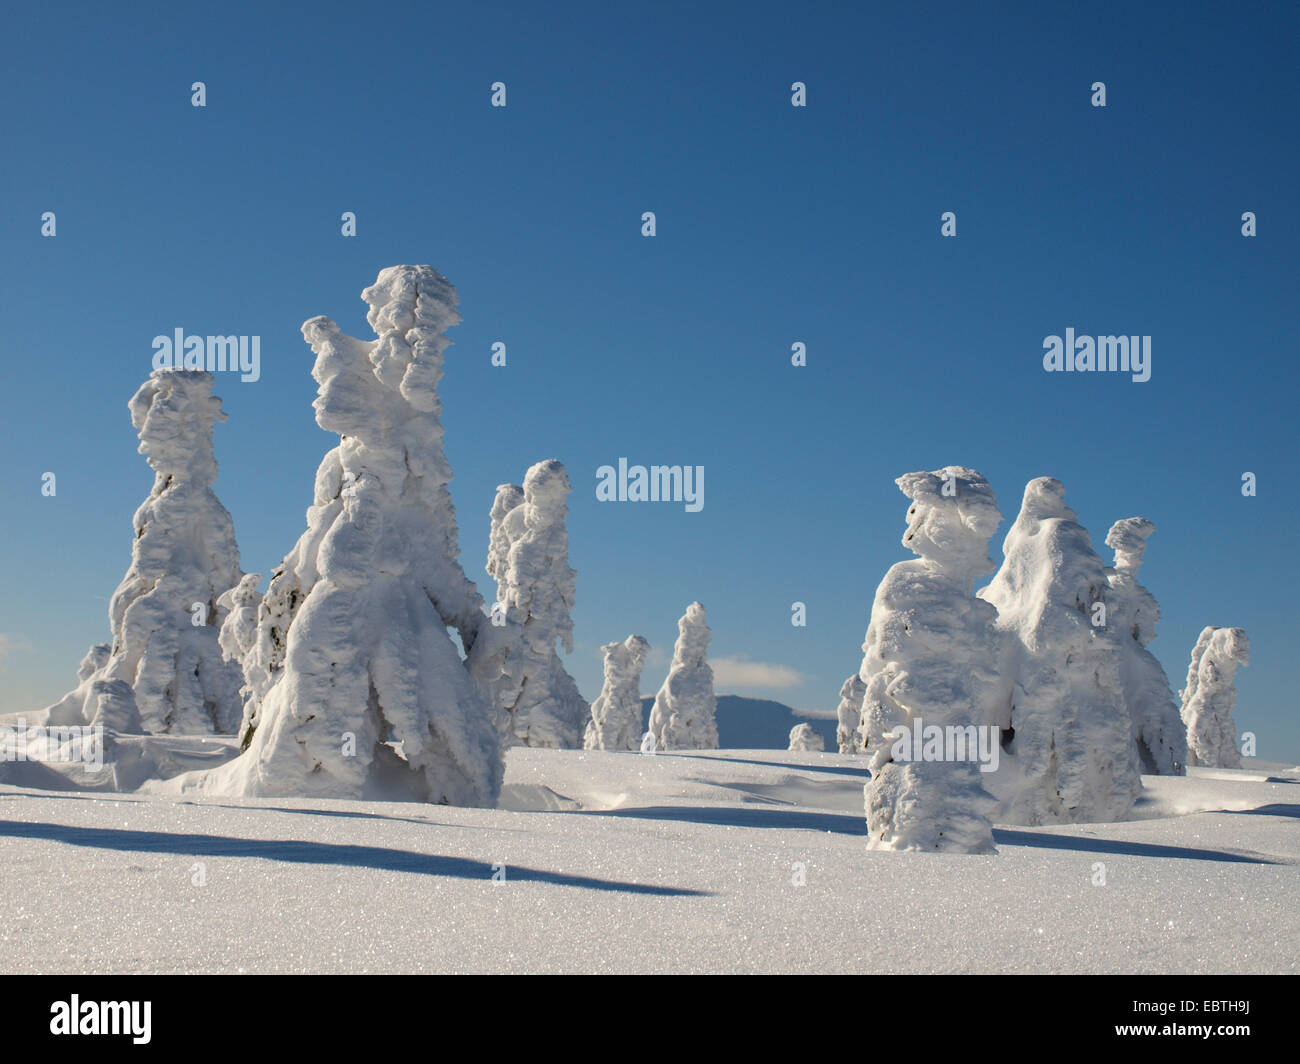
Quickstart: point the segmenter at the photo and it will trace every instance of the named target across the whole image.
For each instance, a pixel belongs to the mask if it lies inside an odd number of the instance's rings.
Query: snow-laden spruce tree
[[[1193,650],[1185,687],[1180,693],[1182,701],[1181,718],[1186,727],[1189,764],[1204,767],[1240,768],[1242,763],[1236,744],[1236,731],[1233,713],[1236,698],[1235,677],[1238,665],[1249,665],[1249,645],[1246,632],[1240,628],[1206,626],[1201,633]]]
[[[93,647],[82,662],[78,687],[47,711],[50,723],[81,724],[106,723],[120,731],[179,734],[233,733],[240,719],[240,669],[223,660],[217,636],[226,611],[218,605],[219,596],[242,578],[231,517],[211,489],[218,473],[213,448],[214,423],[226,420],[219,399],[212,394],[213,376],[203,371],[155,370],[130,401],[129,410],[140,439],[139,449],[156,473],[152,491],[136,511],[131,565],[109,603],[112,644]]]
[[[486,621],[481,598],[459,565],[456,521],[448,487],[452,474],[444,453],[438,389],[448,340],[443,331],[459,322],[455,289],[442,275],[426,265],[385,268],[362,294],[377,341],[349,338],[326,316],[309,319],[302,329],[315,354],[316,418],[321,427],[343,438],[320,464],[307,529],[274,575],[258,611],[258,631],[252,640],[239,636],[256,710],[245,715],[245,753],[220,768],[188,777],[182,786],[212,793],[353,797],[400,792],[437,803],[492,807],[499,795],[504,765],[490,707],[479,692],[448,630],[453,627],[468,650]]]
[[[866,688],[859,675],[855,672],[845,680],[840,690],[840,700],[837,710],[837,740],[839,752],[848,754],[861,753],[863,748],[860,728],[862,721],[862,706]]]
[[[679,633],[668,675],[656,696],[649,718],[649,731],[656,749],[663,751],[682,749],[715,749],[719,746],[712,670],[705,659],[711,636],[704,607],[695,601],[678,622]]]
[[[633,634],[623,642],[613,642],[603,645],[604,682],[601,692],[591,706],[591,719],[587,725],[584,740],[584,749],[617,750],[639,750],[642,737],[642,711],[639,689],[640,674],[650,645],[642,636]]]
[[[995,714],[1000,690],[992,671],[998,657],[995,609],[973,595],[974,580],[993,569],[987,546],[1001,519],[993,491],[981,473],[963,467],[951,466],[931,472],[908,473],[895,481],[911,501],[903,543],[920,558],[893,564],[877,589],[863,647],[864,657],[859,675],[865,688],[861,723],[872,776],[864,790],[870,848],[988,853],[995,852],[990,818],[997,802],[985,789],[979,763],[977,731]],[[930,759],[917,750],[895,759],[897,729],[935,726],[962,738],[962,749],[940,751],[946,759]]]
[[[1105,540],[1115,553],[1113,566],[1105,570],[1109,585],[1107,626],[1118,635],[1124,651],[1120,665],[1122,686],[1134,730],[1134,738],[1142,770],[1148,774],[1181,775],[1187,760],[1186,733],[1167,677],[1158,660],[1146,648],[1155,637],[1155,627],[1160,618],[1160,608],[1151,592],[1137,580],[1148,538],[1155,529],[1153,522],[1136,516],[1115,522]]]
[[[472,662],[473,675],[495,704],[498,727],[504,744],[571,749],[580,747],[591,710],[561,661],[556,648],[557,639],[568,653],[572,653],[576,573],[568,564],[567,498],[572,489],[564,465],[555,459],[538,462],[527,471],[523,486],[500,485],[493,506],[487,570],[498,582],[496,611],[504,610],[503,624],[487,634]]]
[[[1126,819],[1141,789],[1140,768],[1119,667],[1126,650],[1097,609],[1109,592],[1106,569],[1073,511],[1064,502],[1064,486],[1052,477],[1039,477],[1027,484],[1020,514],[1004,540],[1004,562],[990,584],[979,595],[998,609],[998,625],[1005,635],[1002,675],[1008,694],[1004,712],[995,720],[1011,738],[996,785],[1004,802],[999,822],[1030,825],[1058,822],[1100,822]]]
[[[801,723],[794,726],[791,730],[789,738],[789,750],[803,752],[819,752],[825,750],[825,742],[821,735],[808,723]]]

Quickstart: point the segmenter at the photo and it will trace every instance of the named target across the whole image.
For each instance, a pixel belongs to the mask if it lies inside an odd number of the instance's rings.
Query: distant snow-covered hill
[[[806,716],[789,706],[775,701],[734,695],[717,695],[717,719],[720,747],[730,749],[788,749],[790,730],[798,723],[808,723],[823,737],[828,751],[837,751],[835,720]],[[642,698],[644,732],[654,697]]]

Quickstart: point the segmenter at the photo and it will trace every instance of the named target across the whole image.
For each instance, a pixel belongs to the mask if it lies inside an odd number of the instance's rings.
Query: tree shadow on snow
[[[1220,810],[1219,812],[1241,815],[1264,815],[1300,818],[1300,804],[1273,803],[1255,808],[1242,810]]]
[[[379,847],[294,840],[241,839],[211,835],[187,834],[0,820],[0,837],[35,839],[109,850],[173,854],[187,858],[208,857],[256,858],[298,864],[347,866],[490,882],[495,866],[481,861]],[[674,897],[708,895],[705,891],[649,885],[565,874],[505,864],[507,882],[535,882],[613,892]]]
[[[1023,831],[995,827],[993,833],[996,845],[1070,850],[1127,856],[1169,858],[1269,865],[1287,863],[1268,859],[1263,856],[1251,856],[1243,853],[1183,847],[1161,844],[1105,839],[1088,836],[1072,836]]]
[[[792,773],[813,772],[847,776],[857,776],[865,780],[870,778],[870,772],[864,768],[851,768],[829,765],[815,765],[797,764],[749,759],[716,757],[707,755],[691,754],[690,760],[711,760],[729,764],[747,764],[785,769]],[[673,751],[659,753],[655,756],[672,756]]]
[[[792,829],[803,829],[851,835],[866,836],[865,818],[859,815],[789,810],[784,807],[735,808],[723,807],[656,806],[622,808],[610,810],[581,810],[569,815],[629,817],[635,819],[668,820],[733,827]]]

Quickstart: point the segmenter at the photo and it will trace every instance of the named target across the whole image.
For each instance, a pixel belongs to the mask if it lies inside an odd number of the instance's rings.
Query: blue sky
[[[269,573],[300,535],[317,462],[336,439],[315,426],[303,319],[326,313],[353,335],[370,337],[359,292],[391,263],[432,263],[458,286],[463,311],[441,389],[465,569],[491,594],[482,566],[493,490],[541,458],[559,457],[571,472],[571,560],[579,574],[573,673],[589,699],[600,689],[599,644],[640,631],[655,647],[642,690],[659,685],[683,607],[698,598],[709,608],[716,657],[783,667],[784,686],[718,687],[828,711],[857,664],[876,583],[906,552],[898,474],[957,462],[989,477],[1009,526],[1030,477],[1056,475],[1099,549],[1114,519],[1141,514],[1157,523],[1142,574],[1165,611],[1154,649],[1177,689],[1204,624],[1245,626],[1254,660],[1239,676],[1238,729],[1257,733],[1261,757],[1300,758],[1293,661],[1297,641],[1296,357],[1297,11],[1294,5],[986,5],[397,3],[363,15],[360,5],[46,5],[6,14],[0,40],[0,308],[8,350],[0,390],[5,515],[0,523],[0,713],[45,706],[71,687],[84,648],[107,637],[106,602],[129,563],[132,514],[152,483],[125,410],[162,332],[260,335],[262,379],[218,383],[230,421],[217,429],[218,493],[234,518],[245,570]],[[1065,331],[1152,335],[1152,380],[1043,373],[1042,338]],[[706,467],[706,507],[597,503],[596,468],[618,459]],[[940,237],[941,212],[957,212],[958,237]],[[508,107],[490,108],[490,84],[506,82]],[[41,212],[57,212],[57,237],[40,237]],[[807,83],[808,107],[789,106],[793,81]],[[358,236],[340,236],[341,212],[357,213]],[[58,496],[40,496],[42,472],[57,472]],[[807,603],[808,627],[790,626],[793,601]],[[790,366],[792,342],[807,343],[808,366]],[[493,342],[507,343],[508,367],[490,366]],[[192,82],[206,82],[207,107],[190,106]],[[1092,82],[1106,82],[1107,107],[1090,106]],[[657,212],[658,235],[639,235],[645,210]],[[1242,472],[1258,475],[1258,496],[1241,496]],[[1257,213],[1258,236],[1240,235],[1245,210]]]

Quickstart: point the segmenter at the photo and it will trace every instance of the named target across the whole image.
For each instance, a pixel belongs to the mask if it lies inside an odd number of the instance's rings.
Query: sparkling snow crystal
[[[1238,768],[1242,763],[1236,744],[1236,734],[1233,713],[1236,697],[1234,680],[1238,665],[1249,665],[1249,643],[1244,629],[1209,626],[1203,629],[1193,650],[1182,698],[1181,718],[1186,725],[1189,763],[1196,766]]]

